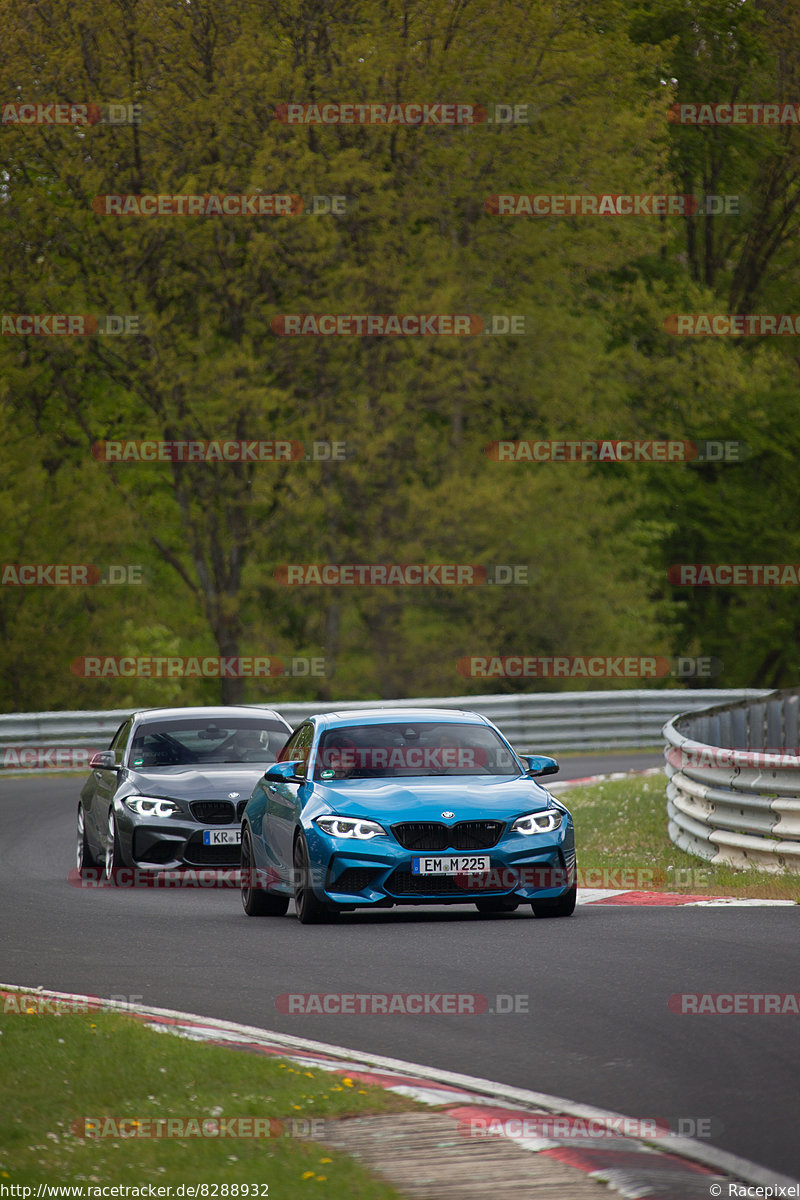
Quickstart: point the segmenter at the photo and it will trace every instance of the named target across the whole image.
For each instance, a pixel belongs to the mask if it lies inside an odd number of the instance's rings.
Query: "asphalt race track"
[[[0,777],[0,982],[117,997],[242,1022],[539,1090],[642,1118],[659,1118],[691,1135],[691,1121],[710,1124],[710,1144],[800,1179],[800,1142],[796,1130],[800,1048],[800,1017],[787,1015],[677,1015],[668,1009],[668,997],[679,992],[797,993],[800,907],[749,908],[581,906],[572,920],[536,921],[528,909],[500,918],[482,918],[472,907],[347,913],[335,926],[301,927],[294,917],[246,919],[236,890],[88,889],[70,887],[66,875],[74,863],[74,825],[80,777]],[[487,997],[490,1010],[513,1004],[497,997],[523,996],[522,1011],[459,1015],[290,1015],[275,1005],[282,993],[470,993]],[[563,763],[562,778],[660,763],[659,755],[583,756]]]

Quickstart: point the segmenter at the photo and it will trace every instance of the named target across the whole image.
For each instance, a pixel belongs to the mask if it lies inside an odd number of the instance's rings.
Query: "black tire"
[[[491,898],[485,898],[474,902],[479,913],[486,914],[509,913],[514,911],[519,908],[520,902],[501,897],[495,897]]]
[[[313,891],[310,879],[310,864],[307,845],[303,834],[298,834],[295,840],[293,855],[295,899],[296,914],[302,924],[320,924],[329,922],[335,914],[332,908],[319,901]]]
[[[81,879],[98,881],[102,872],[101,865],[95,857],[91,849],[86,832],[85,821],[85,814],[83,806],[79,801],[77,816],[76,859],[76,866]]]
[[[110,807],[108,817],[108,839],[103,868],[103,878],[113,885],[117,884],[119,876],[125,865],[122,856],[113,807]]]
[[[551,899],[532,901],[531,906],[534,916],[541,918],[568,917],[572,915],[576,906],[577,884],[573,884],[562,896],[555,899]]]
[[[242,836],[241,859],[241,896],[244,912],[249,916],[284,916],[289,908],[289,897],[270,893],[266,889],[256,886],[252,877],[254,869],[254,858],[250,832],[245,830]]]

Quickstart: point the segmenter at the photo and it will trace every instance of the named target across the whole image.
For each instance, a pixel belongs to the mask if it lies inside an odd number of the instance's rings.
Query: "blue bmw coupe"
[[[573,822],[569,811],[533,778],[558,772],[556,760],[543,756],[520,758],[492,723],[477,713],[449,710],[378,708],[310,716],[293,733],[253,791],[242,818],[241,876],[243,909],[250,916],[285,915],[292,897],[301,923],[320,923],[355,907],[473,903],[481,913],[508,913],[528,902],[537,917],[567,917],[575,911],[576,869]]]

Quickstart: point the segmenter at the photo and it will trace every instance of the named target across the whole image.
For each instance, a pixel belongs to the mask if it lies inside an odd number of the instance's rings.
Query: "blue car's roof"
[[[319,726],[333,727],[339,725],[356,726],[362,724],[417,722],[439,722],[446,720],[456,723],[486,725],[491,724],[481,714],[464,710],[425,708],[389,708],[376,706],[375,708],[364,708],[315,714],[311,719]]]

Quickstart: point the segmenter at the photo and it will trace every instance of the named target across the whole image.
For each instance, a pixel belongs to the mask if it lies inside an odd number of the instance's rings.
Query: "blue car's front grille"
[[[460,877],[444,875],[415,875],[408,871],[396,869],[385,883],[386,891],[399,897],[414,896],[458,896],[467,901],[483,893],[490,892],[495,894],[511,891],[498,878],[498,871],[491,871],[485,876]]]
[[[505,826],[501,821],[485,820],[487,821],[464,821],[451,826],[435,822],[408,822],[392,826],[392,833],[406,850],[424,852],[435,852],[449,849],[466,852],[491,848],[499,841]]]

